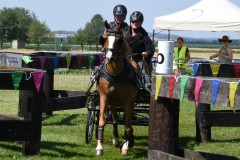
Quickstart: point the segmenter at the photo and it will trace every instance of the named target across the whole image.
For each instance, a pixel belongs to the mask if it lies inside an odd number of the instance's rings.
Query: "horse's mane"
[[[103,23],[105,24],[105,28],[108,30],[110,29],[117,33],[119,33],[119,34],[121,37],[123,41],[121,48],[119,51],[121,55],[126,56],[131,53],[131,49],[126,41],[124,37],[125,37],[125,33],[122,28],[118,25],[114,26],[114,28],[110,28],[110,26],[108,22],[106,21]],[[106,34],[106,31],[105,32]]]

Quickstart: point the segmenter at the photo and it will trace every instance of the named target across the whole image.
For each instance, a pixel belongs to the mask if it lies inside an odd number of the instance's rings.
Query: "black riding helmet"
[[[121,15],[119,16],[124,15],[126,16],[127,14],[127,8],[123,5],[116,5],[113,10],[113,14],[116,15]]]
[[[133,22],[138,21],[139,22],[143,22],[144,18],[143,14],[139,11],[134,11],[131,15],[130,17],[130,21]]]

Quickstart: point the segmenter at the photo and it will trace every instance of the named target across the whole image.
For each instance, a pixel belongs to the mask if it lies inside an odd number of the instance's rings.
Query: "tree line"
[[[37,45],[37,49],[39,49],[40,44],[47,43],[54,43],[54,38],[55,38],[54,34],[47,25],[45,21],[40,21],[34,13],[24,8],[19,7],[11,8],[3,7],[0,11],[0,48],[2,48],[4,43],[8,43],[14,40],[23,40],[27,43],[32,43]],[[103,33],[104,29],[103,20],[102,16],[99,14],[95,14],[89,23],[88,21],[84,28],[80,28],[74,36],[69,39],[69,42],[73,44],[88,45],[96,45],[98,48],[98,42],[99,36]]]

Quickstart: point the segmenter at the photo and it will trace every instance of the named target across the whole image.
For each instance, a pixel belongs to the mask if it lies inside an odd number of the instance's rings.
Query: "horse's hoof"
[[[128,148],[129,142],[126,140],[124,140],[122,147],[122,155],[128,155]]]
[[[117,148],[119,147],[119,139],[115,138],[117,139],[113,139],[113,146]]]
[[[98,156],[102,156],[103,154],[103,149],[97,149],[96,152],[97,157]]]
[[[122,154],[123,156],[128,155],[128,149],[122,149]]]

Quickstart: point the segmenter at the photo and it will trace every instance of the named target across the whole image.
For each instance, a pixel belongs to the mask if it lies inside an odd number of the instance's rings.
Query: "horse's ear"
[[[110,29],[110,26],[107,20],[105,20],[104,24],[106,29]]]

